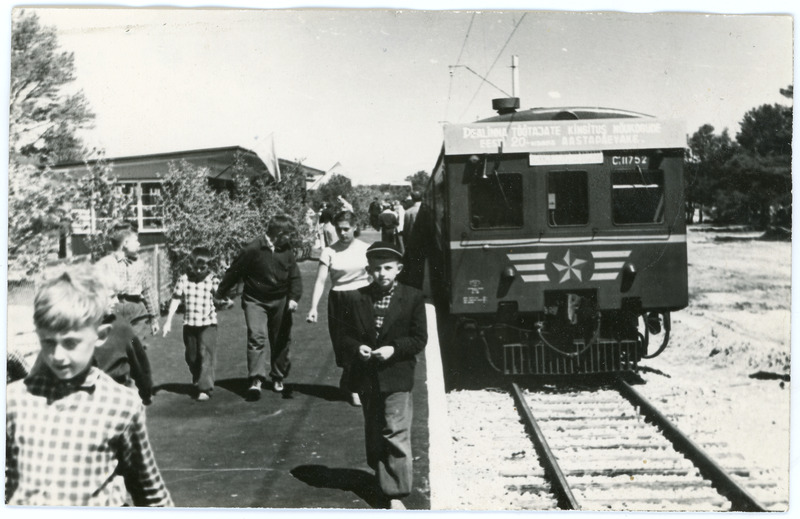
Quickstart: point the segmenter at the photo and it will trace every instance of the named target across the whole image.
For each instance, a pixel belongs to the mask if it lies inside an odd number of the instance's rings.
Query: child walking
[[[278,214],[274,216],[267,226],[265,235],[257,238],[244,247],[229,267],[220,284],[217,294],[217,299],[224,299],[228,293],[239,281],[243,281],[242,303],[247,330],[247,365],[250,384],[247,399],[254,401],[260,398],[263,384],[270,376],[273,391],[280,393],[284,390],[284,381],[291,369],[290,353],[292,318],[302,294],[302,278],[291,245],[291,237],[295,231],[294,224],[290,216]]]
[[[220,303],[213,297],[219,285],[219,279],[211,273],[212,252],[206,247],[195,247],[189,257],[187,273],[181,275],[176,284],[163,328],[163,336],[167,336],[171,330],[172,320],[181,302],[184,304],[184,315],[183,338],[185,349],[185,359],[190,371],[195,391],[195,398],[199,401],[206,401],[210,399],[214,387],[216,360],[217,317],[215,305]]]
[[[367,461],[376,474],[379,485],[391,509],[405,509],[402,499],[410,494],[412,487],[412,473],[411,429],[413,409],[411,392],[413,388],[416,357],[424,348],[427,342],[427,325],[423,294],[420,290],[397,283],[397,276],[403,268],[401,250],[392,242],[375,242],[367,250],[368,271],[372,278],[372,284],[359,289],[345,292],[342,304],[343,312],[353,317],[342,325],[342,345],[352,360],[352,379],[361,396],[365,426]]]
[[[103,346],[111,325],[101,324],[108,308],[109,295],[93,270],[84,269],[64,273],[43,283],[37,291],[34,301],[34,322],[41,349],[31,373],[24,379],[9,384],[7,388],[6,477],[5,495],[7,504],[27,506],[99,506],[116,507],[131,503],[136,506],[172,506],[172,501],[156,464],[145,425],[145,410],[135,390],[119,384],[92,364],[95,348]]]

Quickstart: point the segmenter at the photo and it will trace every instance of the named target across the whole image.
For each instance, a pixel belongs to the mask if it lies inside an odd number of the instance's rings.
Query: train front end
[[[593,108],[510,110],[486,121],[446,126],[443,152],[433,176],[429,195],[440,251],[436,299],[451,318],[454,334],[450,339],[451,356],[475,359],[506,375],[562,375],[604,373],[637,370],[640,360],[661,353],[669,339],[669,313],[684,308],[688,304],[686,239],[683,168],[685,135],[682,124],[625,111]]]

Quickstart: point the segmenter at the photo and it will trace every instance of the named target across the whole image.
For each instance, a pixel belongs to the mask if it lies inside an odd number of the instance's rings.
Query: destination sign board
[[[502,146],[502,153],[541,153],[672,148],[684,148],[687,144],[683,121],[645,118],[626,118],[622,119],[604,119],[557,121],[525,121],[486,123],[454,124],[444,125],[445,154],[452,155],[498,153]]]

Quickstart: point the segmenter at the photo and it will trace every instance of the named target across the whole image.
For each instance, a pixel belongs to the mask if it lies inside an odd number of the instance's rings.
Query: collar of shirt
[[[380,288],[377,284],[372,284],[372,294],[374,299],[381,299],[388,296],[392,295],[397,285],[397,280],[395,280],[388,289],[384,289]]]
[[[129,258],[121,251],[118,251],[113,253],[113,257],[116,259],[117,263],[122,263],[126,265],[128,265],[130,262]]]
[[[62,380],[58,378],[44,365],[39,365],[39,367],[26,378],[25,382],[28,386],[33,394],[47,395],[49,401],[58,400],[76,392],[83,391],[89,394],[94,393],[100,372],[98,368],[91,366],[82,374],[68,380]]]
[[[266,235],[265,234],[262,238],[261,248],[267,248],[273,252],[275,251],[275,247],[273,243],[270,238]]]

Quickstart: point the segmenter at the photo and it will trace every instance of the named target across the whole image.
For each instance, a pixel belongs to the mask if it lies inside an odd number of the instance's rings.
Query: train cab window
[[[548,223],[552,226],[570,226],[587,224],[589,218],[587,172],[583,171],[550,171],[548,175]]]
[[[484,178],[478,178],[471,182],[469,189],[470,224],[473,229],[504,228],[523,227],[523,188],[522,175],[518,173],[490,173]]]
[[[637,168],[636,170],[618,171],[612,171],[612,215],[614,224],[634,224],[661,223],[664,219],[664,178],[663,171],[657,170],[644,170]]]

